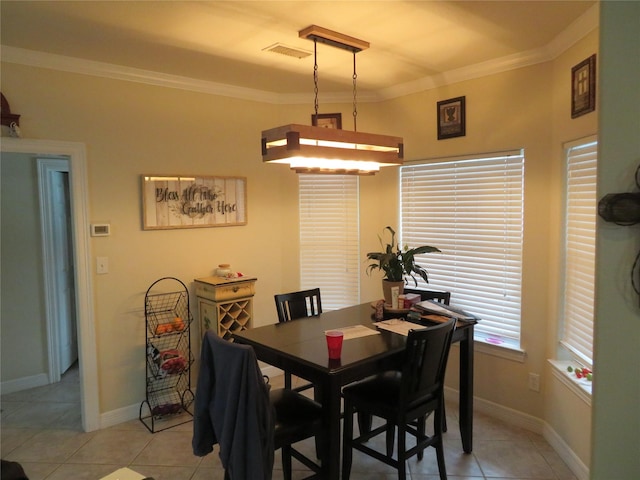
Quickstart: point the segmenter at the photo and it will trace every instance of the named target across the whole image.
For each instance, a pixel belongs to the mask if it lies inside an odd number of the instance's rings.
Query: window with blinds
[[[420,288],[438,288],[452,292],[452,303],[482,318],[475,330],[477,340],[519,349],[520,343],[522,247],[523,235],[523,192],[524,154],[521,150],[504,153],[433,161],[401,167],[401,242],[410,246],[431,245],[439,248],[443,253],[427,254],[420,257],[418,262],[429,271],[429,284],[421,283]]]
[[[597,142],[594,137],[580,142],[566,145],[566,196],[565,219],[563,321],[561,344],[571,352],[580,362],[592,367],[595,272],[595,253],[597,200],[596,190]]]
[[[360,261],[359,256],[359,188],[358,177],[353,175],[321,175],[305,174],[299,176],[300,250],[300,264],[301,288],[306,289],[319,287],[321,292],[322,308],[326,311],[353,305],[359,302]]]

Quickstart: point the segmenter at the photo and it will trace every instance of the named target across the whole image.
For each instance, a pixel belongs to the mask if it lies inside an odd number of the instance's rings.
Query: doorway
[[[3,138],[0,147],[1,153],[18,153],[29,154],[35,157],[60,157],[68,159],[68,183],[71,230],[73,247],[71,257],[74,272],[75,302],[71,308],[75,316],[75,320],[79,363],[81,409],[83,430],[88,432],[101,428],[100,421],[98,387],[98,375],[94,318],[92,277],[89,232],[88,234],[89,216],[88,208],[89,202],[87,162],[84,144],[72,142]]]

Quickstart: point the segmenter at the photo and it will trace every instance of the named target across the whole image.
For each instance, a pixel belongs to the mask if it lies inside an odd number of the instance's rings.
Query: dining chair
[[[320,471],[320,465],[314,462],[293,447],[295,443],[321,434],[322,406],[316,402],[295,391],[286,389],[271,389],[260,371],[253,347],[224,340],[212,331],[207,331],[203,340],[200,367],[194,404],[194,425],[192,445],[194,454],[200,457],[212,452],[215,444],[220,444],[219,454],[227,480],[257,479],[271,479],[274,460],[274,451],[281,449],[284,480],[290,480],[292,476],[292,456],[314,472],[308,479],[316,478]]]
[[[308,317],[316,316],[322,313],[321,297],[319,288],[281,294],[277,294],[274,296],[279,322],[281,323]],[[285,388],[292,389],[292,379],[291,374],[285,371],[284,377],[285,381]],[[308,383],[296,387],[294,390],[300,392],[312,388],[314,384]]]
[[[306,290],[274,295],[279,322],[285,322],[301,318],[320,315],[322,312],[320,289],[316,288]]]
[[[405,288],[403,293],[415,293],[420,295],[420,301],[432,300],[445,305],[450,305],[451,292],[447,291],[437,290],[410,289]],[[446,410],[443,410],[443,414],[442,418],[443,422],[443,431],[446,432],[447,431]],[[445,408],[443,405],[443,409]]]
[[[430,446],[435,447],[439,472],[441,480],[447,479],[442,435],[443,393],[445,372],[455,323],[454,319],[436,326],[411,330],[408,335],[403,371],[387,371],[347,386],[343,389],[344,409],[342,479],[348,480],[350,476],[353,448],[397,469],[399,480],[406,479],[406,460],[415,455],[422,460],[424,449]],[[354,438],[353,425],[353,413],[363,413],[381,418],[385,421],[382,425]],[[382,453],[364,444],[383,432],[387,435],[386,452]],[[435,411],[433,426],[434,434],[426,436],[426,417]],[[407,450],[406,433],[415,437],[415,445]],[[394,446],[393,437],[397,427],[397,456],[393,458]]]

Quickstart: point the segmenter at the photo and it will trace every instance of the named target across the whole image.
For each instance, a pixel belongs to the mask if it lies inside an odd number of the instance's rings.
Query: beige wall
[[[308,123],[311,106],[277,106],[4,63],[2,67],[2,88],[14,111],[20,113],[23,134],[27,137],[83,142],[87,145],[91,221],[111,223],[112,236],[91,239],[92,257],[108,256],[111,273],[93,277],[101,412],[105,413],[139,403],[144,397],[144,335],[143,296],[148,286],[159,277],[171,275],[190,283],[193,278],[210,274],[219,262],[231,263],[233,268],[258,277],[255,305],[256,325],[276,322],[273,294],[298,287],[297,177],[285,167],[260,163],[259,131],[284,123]],[[553,355],[556,320],[552,262],[559,257],[559,236],[561,142],[594,133],[597,126],[594,113],[571,122],[568,104],[569,67],[597,50],[597,35],[590,35],[556,61],[519,69],[379,103],[359,105],[358,130],[404,135],[407,160],[521,148],[526,153],[522,341],[527,354],[523,363],[481,353],[476,356],[476,395],[483,399],[549,422],[572,442],[572,432],[584,427],[559,421],[552,403],[557,396],[571,408],[571,394],[552,383],[545,359]],[[140,175],[144,173],[168,174],[243,175],[248,178],[248,224],[243,227],[149,231],[141,230]],[[385,226],[398,224],[397,170],[388,169],[375,176],[361,178],[361,257],[377,247],[377,235]],[[460,95],[467,97],[467,134],[464,138],[436,141],[435,102]],[[380,297],[379,279],[362,275],[361,301]],[[542,373],[542,392],[528,390],[528,372]],[[350,105],[326,105],[322,111],[342,111],[345,128],[349,128]],[[578,443],[574,450],[585,464],[590,452]],[[454,354],[449,372],[457,371],[457,358]]]
[[[549,197],[549,234],[548,243],[550,247],[547,308],[543,313],[547,317],[546,346],[547,358],[555,358],[558,350],[557,333],[560,329],[559,320],[561,304],[561,268],[563,241],[562,216],[564,184],[564,153],[563,144],[598,133],[599,94],[596,98],[596,112],[580,116],[574,119],[571,118],[571,89],[570,76],[571,68],[581,61],[598,52],[598,31],[594,31],[586,38],[558,57],[553,63],[552,80],[552,148],[550,152],[551,160],[545,180]],[[589,466],[590,451],[591,409],[579,396],[572,394],[558,378],[553,376],[551,365],[547,364],[543,366],[544,376],[544,419],[564,440],[585,465]]]

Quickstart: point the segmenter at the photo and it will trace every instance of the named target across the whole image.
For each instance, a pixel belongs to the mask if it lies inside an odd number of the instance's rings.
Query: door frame
[[[60,294],[55,268],[57,253],[54,248],[54,208],[51,203],[53,189],[51,172],[69,172],[70,168],[69,156],[39,156],[36,160],[37,164],[40,204],[44,278],[45,282],[44,289],[46,326],[48,345],[49,383],[60,382],[62,371],[59,352],[61,347],[60,336],[60,312],[59,308]],[[69,232],[70,239],[73,232]]]
[[[77,323],[82,423],[84,431],[89,432],[100,428],[98,371],[97,364],[95,325],[93,299],[93,281],[91,267],[91,250],[89,234],[89,194],[86,149],[84,143],[58,141],[10,138],[3,138],[0,144],[0,151],[10,153],[24,153],[36,156],[65,156],[69,158],[69,166],[73,248],[74,252],[76,297],[76,319]]]

